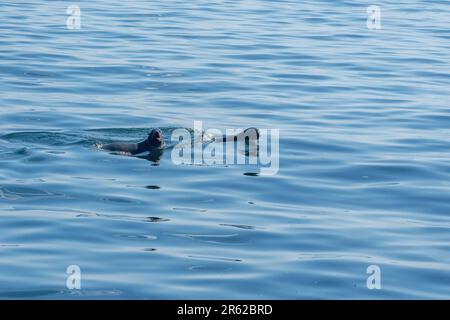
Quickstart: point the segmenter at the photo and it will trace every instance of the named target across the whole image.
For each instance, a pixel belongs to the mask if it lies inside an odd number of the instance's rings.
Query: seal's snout
[[[162,132],[160,130],[156,130],[154,136],[156,140],[161,141],[162,139]]]
[[[162,131],[159,129],[153,129],[149,135],[148,138],[150,145],[154,147],[160,147],[163,145],[164,141],[164,139]]]

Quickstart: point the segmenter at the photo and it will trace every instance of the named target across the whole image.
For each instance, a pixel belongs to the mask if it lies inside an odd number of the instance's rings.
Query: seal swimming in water
[[[142,153],[148,151],[153,151],[159,149],[161,150],[164,146],[164,137],[162,131],[158,128],[151,131],[146,140],[138,143],[132,143],[116,142],[100,146],[102,149],[115,152],[123,152],[128,153],[134,155]],[[215,139],[216,142],[231,142],[239,140],[243,140],[247,141],[252,140],[259,140],[259,129],[252,127],[246,129],[242,132],[236,135],[223,136]]]
[[[252,140],[259,140],[259,135],[260,137],[259,131],[257,128],[253,127],[249,127],[242,132],[237,135],[234,135],[224,136],[218,139],[216,137],[215,141],[222,142],[231,142],[241,140],[247,140],[245,139]]]
[[[151,151],[157,149],[161,149],[164,145],[164,139],[162,131],[157,128],[151,131],[146,140],[138,143],[132,143],[116,142],[100,146],[102,149],[115,152],[122,152],[129,153],[134,155],[142,153],[147,151]]]

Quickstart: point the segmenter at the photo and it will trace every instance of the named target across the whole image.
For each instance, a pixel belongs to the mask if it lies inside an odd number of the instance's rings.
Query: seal
[[[115,152],[122,152],[132,154],[134,155],[153,150],[157,149],[161,149],[164,145],[164,137],[162,131],[158,128],[151,131],[146,140],[142,141],[138,143],[130,143],[116,142],[100,146],[102,149]]]
[[[243,141],[247,142],[253,140],[259,140],[260,134],[258,129],[254,127],[249,127],[242,132],[236,135],[230,135],[217,138],[216,139],[215,141],[222,142],[226,142]]]

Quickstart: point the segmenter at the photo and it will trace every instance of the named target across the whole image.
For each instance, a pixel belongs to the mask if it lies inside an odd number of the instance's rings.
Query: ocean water
[[[372,299],[450,298],[450,5],[447,0],[381,1],[274,1],[252,0],[206,1],[113,1],[5,1],[0,3],[0,298],[27,299]],[[167,136],[176,128],[193,128],[195,121],[203,121],[204,127],[217,129],[254,127],[279,129],[279,172],[272,176],[259,175],[259,165],[175,165],[169,147],[155,159],[116,155],[94,148],[96,144],[114,141],[140,141],[152,128],[161,127]],[[374,3],[381,8],[381,29],[368,29],[366,8]],[[67,5],[78,5],[81,10],[81,29],[67,29]],[[69,265],[78,265],[81,271],[81,289],[66,287]],[[379,266],[381,289],[369,289],[367,268],[372,265]]]

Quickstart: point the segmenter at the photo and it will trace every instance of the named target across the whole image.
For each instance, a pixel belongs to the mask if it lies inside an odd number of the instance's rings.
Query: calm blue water
[[[28,1],[3,1],[0,5],[0,298],[66,299],[242,298],[337,299],[450,298],[450,10],[449,1],[380,1],[382,30],[369,30],[366,25],[368,1],[183,1]],[[168,149],[157,163],[134,157],[116,156],[94,148],[93,144],[121,140],[139,141],[155,126],[168,133],[174,128],[192,128],[194,120],[203,120],[205,128],[280,128],[280,170],[276,176],[254,175],[260,168],[248,165],[210,166],[174,165]],[[81,30],[67,30],[67,5],[76,3],[81,9]],[[68,265],[81,266],[81,290],[69,290],[66,285]],[[368,265],[378,265],[381,270],[381,290],[369,290],[366,285]]]

